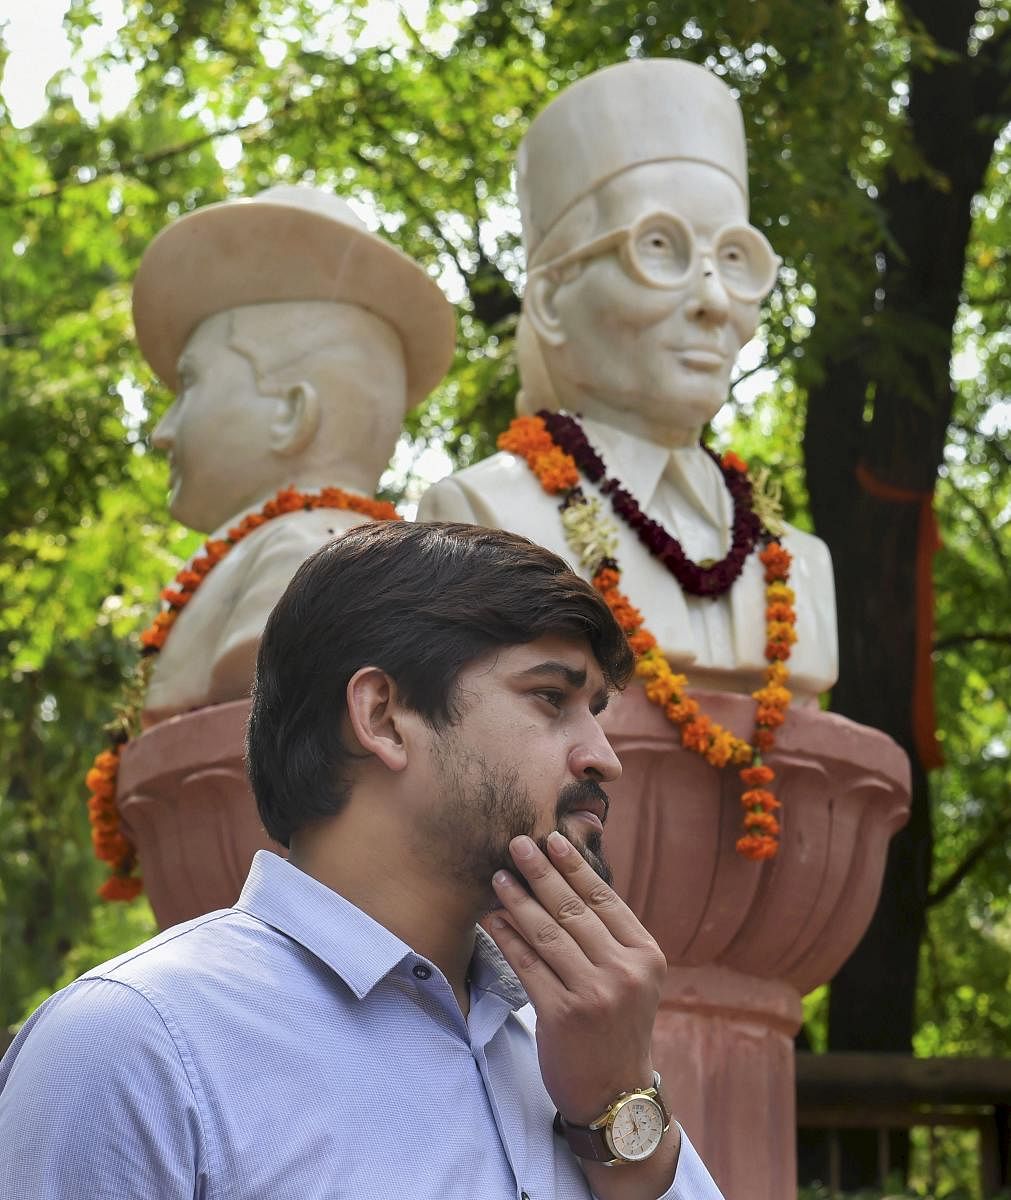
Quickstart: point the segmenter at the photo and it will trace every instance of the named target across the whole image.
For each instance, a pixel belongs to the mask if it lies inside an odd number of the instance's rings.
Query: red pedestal
[[[855,947],[870,921],[879,894],[888,840],[909,816],[909,765],[903,752],[887,735],[812,708],[792,710],[768,762],[776,769],[775,792],[781,803],[782,838],[778,857],[761,865],[738,856],[734,843],[741,833],[741,784],[734,768],[716,771],[695,753],[682,750],[673,727],[638,687],[631,687],[605,714],[604,724],[624,768],[621,780],[608,788],[613,800],[605,843],[619,889],[664,950],[670,968],[655,1034],[655,1055],[678,1117],[727,1196],[737,1200],[791,1200],[796,1195],[793,1036],[801,1023],[801,996],[833,976]],[[706,713],[741,737],[751,736],[755,702],[741,695],[695,693]]]
[[[605,726],[625,769],[621,780],[609,788],[613,801],[605,842],[619,889],[660,943],[669,961],[668,979],[656,1027],[654,1051],[676,1114],[731,1200],[793,1200],[796,1194],[793,1035],[801,1023],[801,995],[829,979],[857,944],[870,920],[879,893],[888,841],[908,816],[909,772],[905,754],[887,736],[837,716],[807,709],[792,709],[769,761],[776,771],[775,791],[781,802],[782,841],[778,857],[763,864],[746,861],[734,851],[741,829],[740,782],[734,769],[716,771],[695,754],[681,749],[676,731],[635,685],[606,710]],[[160,925],[165,926],[235,902],[255,849],[273,845],[260,825],[241,761],[247,701],[192,712],[154,727],[126,748],[120,769],[119,807],[138,848],[146,887]],[[753,730],[754,702],[740,695],[696,693],[707,714],[746,738]]]
[[[123,752],[119,774],[117,801],[125,828],[138,850],[145,889],[161,928],[234,904],[245,880],[253,856],[259,848],[269,848],[282,855],[287,851],[269,839],[259,820],[242,761],[248,699],[198,710],[160,723],[129,744]]]

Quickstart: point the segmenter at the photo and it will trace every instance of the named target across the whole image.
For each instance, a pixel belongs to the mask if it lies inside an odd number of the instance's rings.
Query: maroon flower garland
[[[746,560],[756,547],[762,533],[762,522],[752,508],[752,486],[746,474],[732,466],[727,466],[707,447],[702,447],[717,465],[733,501],[730,550],[724,558],[709,565],[702,565],[689,559],[678,540],[661,524],[645,514],[634,497],[617,479],[607,477],[603,461],[586,436],[578,421],[571,415],[543,410],[536,415],[543,419],[554,441],[573,458],[581,471],[607,495],[617,516],[634,531],[642,544],[677,580],[684,592],[697,596],[717,597],[728,591],[741,573]]]

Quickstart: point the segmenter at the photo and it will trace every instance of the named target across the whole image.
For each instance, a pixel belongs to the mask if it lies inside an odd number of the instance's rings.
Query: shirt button
[[[427,981],[431,976],[432,972],[431,968],[424,964],[420,964],[415,965],[412,972],[415,977],[422,981]]]

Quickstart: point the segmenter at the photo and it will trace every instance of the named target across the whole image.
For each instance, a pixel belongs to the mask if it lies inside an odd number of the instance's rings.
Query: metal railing
[[[976,1129],[979,1135],[979,1180],[982,1196],[990,1197],[1009,1187],[1009,1114],[1011,1110],[1011,1059],[946,1058],[922,1059],[896,1054],[833,1053],[821,1055],[799,1052],[796,1057],[798,1128],[825,1130],[828,1138],[828,1186],[832,1197],[840,1193],[842,1171],[841,1130],[874,1130],[877,1135],[879,1185],[885,1189],[891,1169],[889,1133],[898,1129],[958,1127]]]

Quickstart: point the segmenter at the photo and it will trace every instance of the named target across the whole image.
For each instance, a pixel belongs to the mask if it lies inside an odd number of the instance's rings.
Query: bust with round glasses
[[[520,413],[569,413],[603,464],[607,478],[618,481],[648,518],[661,526],[693,564],[720,562],[731,551],[735,508],[723,471],[699,442],[704,428],[726,402],[734,361],[757,329],[761,304],[774,285],[780,261],[764,235],[749,223],[746,145],[740,109],[728,88],[709,71],[684,61],[654,59],[628,62],[597,72],[569,87],[533,121],[518,151],[517,184],[528,270],[517,344],[521,380]],[[687,593],[594,484],[583,477],[581,487],[615,522],[622,587],[676,668],[687,672],[691,685],[742,692],[760,686],[766,665],[763,568],[753,552],[732,587],[716,598]],[[422,501],[419,519],[455,519],[510,528],[572,559],[556,500],[547,494],[521,458],[502,452],[431,487]],[[835,682],[837,669],[834,587],[828,548],[813,536],[787,526],[783,541],[793,558],[790,583],[797,595],[797,641],[790,659],[791,686],[798,700],[811,700]]]

